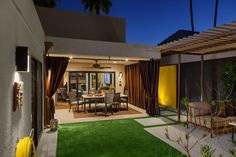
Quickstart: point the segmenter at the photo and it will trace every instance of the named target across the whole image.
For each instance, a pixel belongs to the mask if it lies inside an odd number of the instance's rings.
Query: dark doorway
[[[32,94],[32,127],[34,130],[34,136],[33,138],[36,146],[37,146],[43,129],[42,124],[42,63],[39,61],[33,58],[31,60],[31,73],[32,79],[31,77],[32,88],[31,86]]]

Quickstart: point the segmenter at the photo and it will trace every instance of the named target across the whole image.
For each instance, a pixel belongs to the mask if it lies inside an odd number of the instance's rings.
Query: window
[[[95,92],[99,89],[106,90],[111,90],[115,91],[115,72],[83,72],[77,71],[79,72],[69,72],[69,90],[72,91],[82,92],[86,92],[90,91]]]

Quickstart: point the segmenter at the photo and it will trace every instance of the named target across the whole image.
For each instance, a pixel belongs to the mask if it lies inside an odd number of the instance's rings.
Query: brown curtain
[[[129,101],[129,103],[138,107],[145,109],[145,105],[146,95],[141,79],[140,70],[140,64],[132,64],[134,65],[129,65],[125,67],[125,81],[126,83],[125,88],[128,89]]]
[[[45,80],[46,88],[46,94],[45,119],[46,125],[48,125],[50,124],[50,120],[54,118],[55,108],[53,98],[52,98],[59,86],[62,80],[69,61],[69,59],[65,57],[46,57],[46,76]]]
[[[143,84],[145,90],[147,94],[146,107],[146,111],[150,116],[159,115],[160,113],[158,102],[158,89],[159,71],[159,61],[157,60],[153,60],[153,59],[149,61],[141,61],[140,64],[140,71]]]

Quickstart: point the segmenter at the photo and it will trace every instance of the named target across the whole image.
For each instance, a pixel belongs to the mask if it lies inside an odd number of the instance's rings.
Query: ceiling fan
[[[92,68],[100,69],[113,68],[111,67],[105,67],[104,65],[104,67],[99,64],[97,59],[96,61],[95,59],[95,64],[92,65]]]

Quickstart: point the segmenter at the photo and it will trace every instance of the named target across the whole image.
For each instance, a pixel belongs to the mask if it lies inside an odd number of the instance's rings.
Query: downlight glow
[[[14,77],[14,82],[20,82],[20,76],[18,72],[15,72]]]

